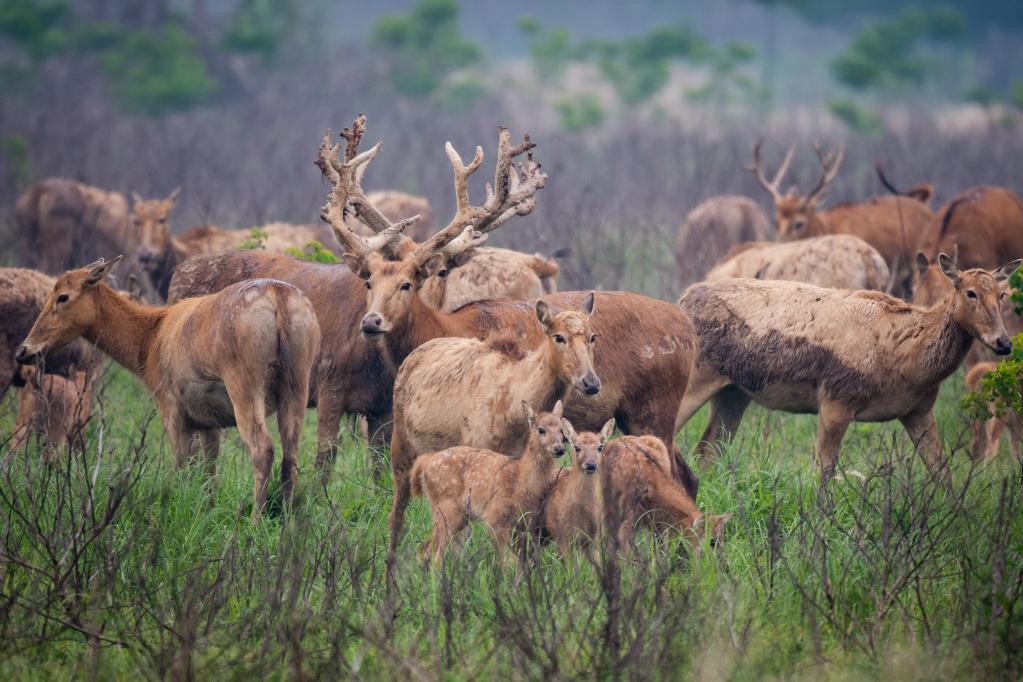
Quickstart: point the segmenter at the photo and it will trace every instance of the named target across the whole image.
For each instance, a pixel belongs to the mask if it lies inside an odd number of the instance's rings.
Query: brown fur
[[[987,420],[972,420],[971,427],[973,434],[971,453],[975,461],[991,461],[998,456],[1001,437],[1006,427],[1009,427],[1011,449],[1015,457],[1019,457],[1023,440],[1023,419],[1011,409],[1007,408],[1002,416],[994,416]],[[985,376],[996,368],[996,362],[982,362],[973,366],[966,375],[965,384],[968,391],[974,392],[980,389],[982,380]],[[993,404],[988,406],[994,414],[997,407]]]
[[[604,526],[614,546],[623,549],[633,549],[635,531],[643,527],[655,532],[673,531],[683,533],[696,544],[709,528],[712,538],[720,540],[724,524],[731,516],[705,516],[681,486],[672,478],[668,466],[668,453],[662,441],[651,436],[624,436],[605,445],[600,471],[603,496]]]
[[[951,253],[958,248],[958,261],[961,267],[993,269],[1003,262],[1023,256],[1023,201],[1013,190],[1003,187],[983,186],[967,189],[946,205],[934,216],[928,237],[920,246],[920,250],[931,260],[936,259],[938,252]]]
[[[60,447],[65,445],[71,449],[83,447],[84,429],[91,415],[92,403],[92,379],[87,371],[72,371],[72,378],[43,374],[38,368],[26,366],[19,369],[25,384],[20,390],[16,426],[10,450],[16,451],[24,447],[34,438],[41,439],[43,444],[42,452],[44,461],[50,463],[55,461]]]
[[[784,243],[758,242],[744,245],[729,258],[715,266],[706,276],[708,282],[728,277],[797,281],[829,288],[884,290],[889,280],[889,272],[885,261],[875,249],[859,238],[851,235],[832,235]]]
[[[698,205],[687,214],[678,231],[675,246],[675,256],[678,267],[680,288],[704,279],[710,265],[718,262],[737,245],[746,242],[767,241],[771,236],[771,227],[768,217],[755,202],[744,196],[723,195],[711,198]]]
[[[192,454],[192,436],[198,432],[207,461],[212,468],[219,450],[219,429],[236,425],[252,456],[254,475],[254,521],[260,517],[266,498],[266,487],[273,461],[273,444],[266,427],[266,417],[277,410],[283,448],[282,479],[285,496],[291,496],[297,473],[297,448],[308,392],[308,381],[321,336],[311,304],[295,287],[276,280],[252,280],[233,285],[216,294],[189,299],[162,308],[135,304],[101,281],[118,259],[71,271],[60,277],[18,354],[19,362],[30,362],[82,336],[140,377],[154,395],[178,466],[184,466]]]
[[[975,338],[1006,353],[1009,342],[999,309],[1000,281],[1019,265],[1017,261],[994,273],[981,270],[958,271],[947,255],[942,261],[947,275],[958,282],[953,296],[930,308],[912,306],[878,292],[856,292],[821,288],[790,282],[740,279],[693,285],[678,302],[693,323],[699,347],[679,418],[683,424],[708,400],[712,400],[711,419],[698,450],[710,458],[718,442],[733,435],[751,399],[771,409],[819,414],[818,453],[825,479],[833,474],[843,435],[850,421],[901,421],[930,467],[942,476],[946,473],[932,410],[941,382],[960,366]]]
[[[536,416],[528,403],[522,402],[526,412],[525,424],[526,441],[521,453],[511,457],[491,449],[466,446],[459,446],[421,456],[411,470],[412,494],[424,494],[429,501],[433,519],[432,539],[423,548],[423,554],[431,552],[435,560],[439,561],[450,541],[474,520],[482,521],[491,531],[500,549],[507,547],[515,532],[532,534],[549,488],[555,460],[564,453],[560,401],[551,411]]]
[[[24,340],[43,307],[55,281],[52,277],[33,270],[18,268],[0,268],[0,401],[12,384],[22,385],[18,379],[17,364],[14,359],[16,350]],[[72,365],[88,373],[98,369],[101,355],[83,341],[77,341],[51,354],[46,360],[44,371],[48,374],[56,374],[65,378],[70,377]]]

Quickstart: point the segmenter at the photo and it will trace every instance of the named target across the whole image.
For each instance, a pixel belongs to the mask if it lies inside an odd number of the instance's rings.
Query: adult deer
[[[276,410],[283,448],[281,475],[285,498],[291,497],[297,475],[297,448],[304,415],[310,374],[321,336],[312,306],[296,287],[270,279],[246,281],[209,296],[190,299],[164,308],[136,304],[102,281],[121,256],[109,261],[101,260],[83,268],[69,271],[57,279],[35,324],[15,356],[19,363],[30,364],[81,336],[141,378],[155,398],[178,466],[184,466],[192,454],[192,436],[198,433],[204,455],[212,467],[219,452],[219,429],[236,425],[251,454],[254,473],[253,521],[259,521],[265,503],[274,450],[265,419]]]
[[[819,179],[806,195],[800,196],[794,189],[783,195],[780,188],[793,156],[795,145],[789,148],[773,178],[768,180],[764,172],[761,156],[762,140],[754,146],[754,163],[746,167],[771,196],[775,207],[775,220],[780,242],[834,234],[849,234],[859,237],[876,249],[886,261],[892,278],[890,290],[898,296],[906,296],[912,275],[913,257],[932,220],[932,212],[919,197],[883,196],[860,202],[837,205],[827,210],[818,210],[818,203],[837,175],[844,157],[844,145],[835,152],[827,155],[816,143],[814,148],[822,169]]]

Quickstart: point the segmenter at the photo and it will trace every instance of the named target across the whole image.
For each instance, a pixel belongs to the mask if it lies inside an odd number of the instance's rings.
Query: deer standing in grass
[[[562,554],[567,555],[573,545],[582,546],[591,562],[596,560],[595,545],[600,542],[603,526],[603,499],[599,474],[604,450],[615,429],[615,419],[609,420],[598,434],[591,432],[576,433],[570,422],[562,419],[562,430],[573,451],[573,466],[560,469],[554,473],[550,492],[544,505],[544,526]]]
[[[291,497],[297,475],[297,449],[308,393],[309,378],[321,334],[311,305],[295,286],[272,280],[252,280],[233,285],[214,295],[190,299],[163,308],[137,305],[102,281],[121,257],[64,273],[56,282],[36,322],[16,355],[17,362],[28,365],[81,336],[141,378],[155,397],[178,467],[185,466],[192,454],[192,436],[197,433],[208,465],[213,468],[220,449],[220,429],[236,425],[250,453],[254,472],[253,521],[258,521],[264,508],[275,449],[265,421],[276,410],[283,448],[281,475],[285,498]]]
[[[411,494],[425,496],[430,504],[433,522],[432,538],[421,550],[439,562],[452,539],[474,520],[482,521],[493,535],[499,549],[506,549],[515,534],[533,535],[545,497],[549,489],[555,462],[565,451],[562,427],[562,404],[558,400],[552,411],[537,415],[528,401],[521,401],[525,415],[525,445],[520,454],[468,446],[458,446],[420,456],[410,472]]]
[[[20,376],[24,384],[20,389],[15,431],[10,446],[13,452],[26,446],[35,437],[43,442],[42,452],[44,462],[54,463],[61,447],[66,445],[70,450],[83,445],[85,427],[91,415],[92,403],[92,378],[89,372],[77,370],[73,367],[69,370],[69,378],[51,374],[45,374],[35,366],[25,366],[20,369]]]
[[[927,204],[931,193],[927,185],[907,196],[879,196],[866,201],[837,205],[825,210],[819,210],[817,205],[836,176],[844,157],[844,146],[832,154],[826,154],[815,144],[815,151],[822,168],[821,176],[807,195],[799,196],[794,189],[783,195],[780,187],[793,156],[794,146],[789,148],[774,178],[769,181],[764,174],[761,157],[762,142],[754,146],[754,163],[747,167],[771,196],[775,207],[775,219],[779,241],[790,241],[826,235],[849,234],[859,237],[876,249],[886,261],[892,280],[889,289],[898,296],[908,295],[913,259],[919,243],[929,231],[933,215]]]
[[[948,477],[932,409],[942,381],[958,369],[976,338],[1002,356],[1012,350],[1000,312],[1001,284],[1022,262],[1017,260],[993,272],[977,269],[959,271],[951,258],[941,253],[938,264],[953,286],[951,294],[931,308],[914,306],[880,292],[827,289],[792,282],[737,279],[692,285],[678,303],[693,322],[698,348],[679,418],[684,424],[705,402],[712,401],[710,420],[697,451],[711,458],[718,443],[733,436],[751,400],[771,409],[818,414],[817,453],[824,481],[833,476],[844,434],[851,422],[900,420],[923,459],[937,477]]]

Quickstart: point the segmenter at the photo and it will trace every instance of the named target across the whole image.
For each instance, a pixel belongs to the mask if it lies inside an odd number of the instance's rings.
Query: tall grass
[[[832,678],[1013,678],[1023,673],[1023,473],[1020,462],[1004,460],[982,470],[970,466],[962,446],[955,450],[955,483],[949,490],[932,483],[902,434],[890,426],[855,426],[841,458],[845,476],[820,492],[812,460],[813,418],[751,410],[734,442],[703,470],[700,505],[711,512],[736,512],[721,546],[695,554],[678,538],[645,538],[637,555],[593,567],[579,555],[563,560],[552,547],[528,547],[524,569],[494,553],[485,533],[473,533],[462,553],[431,569],[418,562],[416,549],[429,529],[428,511],[420,501],[412,507],[393,599],[387,599],[383,576],[390,480],[374,482],[367,450],[348,438],[331,482],[323,488],[312,474],[316,414],[309,413],[301,445],[302,481],[293,508],[283,509],[276,498],[261,526],[250,524],[251,472],[247,456],[234,432],[226,438],[214,492],[198,470],[176,471],[154,412],[135,380],[119,369],[107,374],[85,453],[48,470],[34,454],[3,453],[0,482],[0,674],[6,679],[146,679],[497,678],[761,679],[765,677]],[[957,385],[949,385],[938,406],[946,443],[962,442],[965,425],[956,413]],[[704,420],[698,415],[679,436],[684,449],[694,444]],[[0,422],[0,439],[11,429],[10,400]]]

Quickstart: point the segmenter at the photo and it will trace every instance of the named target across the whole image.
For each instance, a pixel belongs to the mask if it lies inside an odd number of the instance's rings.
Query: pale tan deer
[[[709,198],[692,209],[685,217],[676,235],[675,254],[678,271],[679,284],[682,288],[705,278],[709,267],[725,258],[734,247],[746,242],[768,241],[772,236],[771,224],[767,216],[757,203],[748,197],[735,195],[723,195]]]
[[[775,219],[779,241],[789,241],[832,234],[849,234],[859,237],[876,249],[886,261],[892,280],[890,290],[898,296],[907,295],[912,275],[912,260],[920,242],[928,233],[933,216],[929,207],[921,198],[924,194],[908,196],[879,196],[866,201],[838,205],[826,210],[818,210],[818,203],[836,176],[844,157],[844,145],[836,153],[826,154],[815,143],[814,148],[822,168],[821,177],[805,196],[798,195],[794,189],[783,195],[780,187],[793,156],[794,146],[789,148],[775,176],[769,181],[764,174],[761,157],[762,142],[758,142],[754,148],[754,163],[747,167],[771,196],[775,207]]]
[[[692,321],[698,341],[691,377],[679,416],[684,424],[705,402],[712,401],[710,422],[698,448],[707,458],[714,455],[718,443],[732,437],[751,399],[770,409],[818,414],[817,453],[824,481],[833,476],[844,433],[851,422],[900,420],[920,454],[935,475],[944,478],[948,475],[932,410],[941,382],[960,367],[975,338],[1003,356],[1012,350],[1000,312],[1001,283],[1022,263],[1017,260],[993,272],[975,269],[960,272],[951,258],[941,253],[938,259],[943,272],[954,284],[954,293],[931,308],[914,306],[880,292],[826,289],[793,282],[737,279],[692,285],[678,303]]]
[[[21,379],[24,383],[19,392],[18,410],[14,435],[10,445],[13,452],[19,450],[34,440],[41,440],[43,461],[49,463],[56,461],[59,451],[66,446],[70,451],[84,446],[84,430],[91,415],[92,405],[92,378],[88,372],[70,368],[70,378],[44,373],[34,366],[23,366],[20,370]]]
[[[574,545],[583,548],[591,562],[595,562],[603,530],[603,505],[599,471],[601,467],[604,448],[616,428],[614,419],[609,420],[599,433],[588,432],[576,433],[570,422],[562,419],[562,432],[572,447],[574,466],[562,468],[554,473],[552,486],[544,506],[544,526],[561,553],[566,556]],[[670,463],[666,460],[665,465],[670,474]]]
[[[473,520],[484,522],[500,549],[506,549],[516,534],[534,535],[542,505],[549,489],[555,462],[565,452],[560,400],[550,412],[537,415],[529,403],[523,400],[520,407],[525,413],[524,434],[526,438],[525,445],[520,451],[510,452],[467,446],[458,446],[420,456],[410,473],[412,495],[425,495],[430,505],[433,522],[432,538],[423,548],[424,555],[432,554],[435,561],[440,561],[450,541]]]
[[[309,377],[319,344],[320,332],[312,306],[297,288],[279,281],[253,280],[240,283],[210,296],[195,298],[162,308],[135,304],[102,281],[120,257],[64,273],[56,282],[34,326],[16,354],[17,362],[28,365],[81,336],[141,378],[155,397],[178,467],[184,466],[192,455],[192,436],[197,433],[208,464],[212,469],[219,451],[220,429],[236,425],[252,457],[254,476],[253,521],[262,515],[275,449],[266,425],[267,416],[277,411],[283,449],[281,474],[284,496],[290,498],[297,475],[297,449],[308,393]]]

